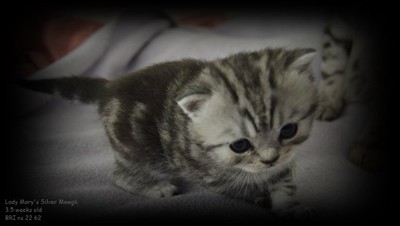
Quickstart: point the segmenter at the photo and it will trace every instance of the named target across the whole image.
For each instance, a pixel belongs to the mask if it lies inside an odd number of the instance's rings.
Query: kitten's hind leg
[[[160,150],[159,144],[154,140],[157,140],[157,136],[150,132],[156,130],[147,115],[145,105],[141,103],[130,103],[129,106],[123,106],[120,100],[114,98],[104,105],[100,110],[107,134],[113,149],[115,158],[114,183],[121,188],[134,194],[150,197],[167,197],[175,195],[178,191],[177,187],[166,180],[160,177],[160,174],[168,170]],[[132,109],[128,112],[126,109]]]
[[[178,188],[166,180],[161,180],[150,174],[149,169],[143,168],[130,167],[126,167],[118,163],[113,175],[114,179],[114,183],[119,187],[131,193],[148,197],[157,198],[166,197],[170,197],[178,194]]]

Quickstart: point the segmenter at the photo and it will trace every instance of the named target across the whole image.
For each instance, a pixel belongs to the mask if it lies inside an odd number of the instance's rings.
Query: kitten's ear
[[[316,50],[314,49],[301,49],[303,50],[299,50],[299,52],[295,55],[297,55],[294,60],[290,63],[290,67],[293,68],[298,68],[301,70],[305,70],[309,68],[313,60],[317,54]]]
[[[196,117],[198,114],[202,109],[207,101],[207,100],[211,99],[209,94],[191,94],[193,95],[186,96],[178,100],[177,101],[178,104],[187,115],[191,118]]]

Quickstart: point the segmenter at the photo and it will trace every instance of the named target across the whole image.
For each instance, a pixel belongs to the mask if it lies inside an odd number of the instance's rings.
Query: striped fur
[[[372,39],[360,22],[353,18],[335,17],[326,25],[323,36],[324,38],[322,45],[322,60],[321,69],[322,79],[319,90],[320,102],[320,106],[317,113],[317,118],[324,120],[331,120],[340,116],[347,102],[362,101],[370,100],[376,91],[376,87],[372,87],[374,82],[372,76],[375,70],[372,58],[375,52],[371,43]]]
[[[116,80],[110,81],[82,78],[82,82],[96,86],[103,84],[96,96],[92,94],[90,99],[98,102],[100,115],[113,148],[116,162],[114,177],[117,185],[132,193],[152,197],[162,197],[174,195],[178,192],[178,188],[160,175],[181,176],[194,183],[198,183],[216,192],[233,197],[254,201],[262,199],[269,200],[273,210],[280,211],[296,206],[290,198],[296,189],[291,180],[291,154],[295,146],[306,140],[310,131],[318,98],[316,88],[313,83],[310,64],[315,54],[312,49],[265,49],[260,51],[239,53],[228,57],[209,62],[193,60],[185,60],[158,64]],[[78,90],[62,80],[36,81],[36,85],[51,83],[55,86],[52,90],[70,90],[71,93],[60,92],[65,97],[77,96],[81,101],[81,96],[85,96],[85,90]],[[252,149],[241,154],[234,153],[228,145],[241,138],[246,138],[252,143]],[[286,123],[298,123],[298,132],[293,138],[284,140],[279,137],[280,130]],[[268,164],[273,157],[276,161]]]
[[[332,120],[339,117],[348,103],[355,102],[362,102],[367,109],[369,115],[367,124],[362,135],[359,136],[357,141],[352,146],[350,152],[350,161],[364,169],[372,171],[379,170],[385,167],[385,154],[377,148],[381,145],[381,138],[377,131],[382,132],[384,115],[384,111],[386,104],[385,89],[381,87],[384,74],[382,72],[384,58],[382,51],[382,42],[376,37],[381,35],[372,28],[369,20],[361,20],[352,16],[348,15],[344,17],[335,17],[327,24],[324,34],[324,41],[322,44],[322,79],[319,89],[319,104],[316,117],[322,120]]]

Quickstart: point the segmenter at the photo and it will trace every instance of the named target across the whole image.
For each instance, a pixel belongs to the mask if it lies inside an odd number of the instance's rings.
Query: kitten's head
[[[314,84],[310,65],[315,54],[315,50],[307,49],[296,49],[292,50],[278,49],[267,49],[259,52],[242,53],[209,63],[196,80],[187,86],[178,97],[177,102],[189,119],[188,129],[194,144],[202,149],[202,155],[206,155],[217,164],[227,167],[233,167],[249,172],[262,172],[276,165],[287,161],[293,146],[299,144],[308,138],[317,102],[317,92]]]

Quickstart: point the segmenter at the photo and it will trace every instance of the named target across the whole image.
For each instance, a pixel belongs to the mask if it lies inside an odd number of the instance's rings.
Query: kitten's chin
[[[261,169],[260,169],[246,165],[241,165],[234,167],[244,171],[248,173],[259,173],[263,171],[262,167]]]
[[[260,163],[256,164],[246,164],[240,165],[234,166],[244,171],[249,173],[253,173],[257,174],[262,173],[269,172],[281,169],[281,168],[285,168],[289,163],[291,159],[289,156],[286,156],[280,159],[276,162],[269,164]]]
[[[267,164],[260,163],[261,166],[257,166],[245,165],[239,165],[235,167],[238,168],[248,173],[256,173],[254,174],[266,172],[275,167],[276,167],[275,164],[271,164],[265,165]]]

